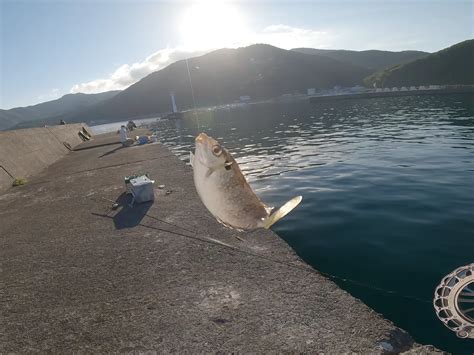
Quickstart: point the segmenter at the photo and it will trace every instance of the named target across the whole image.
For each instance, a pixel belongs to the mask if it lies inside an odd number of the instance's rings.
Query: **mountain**
[[[395,65],[409,62],[429,55],[429,53],[420,51],[404,51],[396,52],[376,50],[355,51],[351,50],[331,50],[307,48],[296,48],[291,50],[294,51],[307,54],[326,56],[332,58],[341,62],[365,68],[374,72],[378,70],[387,68]]]
[[[307,88],[331,88],[336,85],[351,86],[362,83],[362,79],[371,73],[366,69],[343,63],[325,56],[311,55],[285,50],[268,45],[259,44],[236,49],[220,49],[201,56],[176,62],[161,70],[149,75],[112,98],[92,107],[79,115],[69,115],[65,121],[77,121],[81,116],[96,120],[117,120],[166,112],[170,112],[170,92],[175,92],[178,108],[182,110],[194,107],[193,93],[196,107],[203,107],[235,102],[239,97],[248,95],[253,100],[272,98],[286,93],[305,92]]]
[[[372,86],[375,82],[378,87],[411,86],[438,84],[438,85],[461,84],[474,84],[474,40],[470,39],[462,42],[417,60],[404,64],[395,66],[378,72],[365,79],[365,84]]]
[[[57,124],[60,118],[65,115],[79,112],[91,106],[115,96],[120,91],[111,91],[98,94],[85,94],[81,93],[73,94],[68,94],[58,99],[26,107],[20,107],[7,110],[0,110],[0,130],[12,128],[20,128],[42,126],[45,124]]]

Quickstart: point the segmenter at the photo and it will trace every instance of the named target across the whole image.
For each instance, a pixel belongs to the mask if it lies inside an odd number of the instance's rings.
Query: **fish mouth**
[[[216,168],[210,165],[213,165],[212,161],[216,158],[212,151],[213,147],[220,144],[216,140],[209,136],[205,133],[200,133],[195,139],[195,160],[199,161],[203,165],[209,168]],[[209,157],[212,157],[210,162]]]
[[[205,133],[201,133],[196,137],[195,141],[197,145],[198,144],[209,145],[210,146],[214,144],[214,140],[206,134]]]

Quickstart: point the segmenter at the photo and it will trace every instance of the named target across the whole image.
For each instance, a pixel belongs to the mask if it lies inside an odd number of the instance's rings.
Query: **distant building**
[[[363,87],[359,85],[357,85],[352,87],[348,90],[353,93],[358,93],[366,91],[367,90]]]
[[[409,90],[412,91],[416,90],[418,89],[414,86],[410,86]]]
[[[436,90],[441,89],[440,85],[431,85],[427,88],[431,90]]]
[[[386,92],[390,92],[391,91],[390,88],[384,88],[383,91]]]
[[[427,90],[427,87],[426,87],[422,85],[420,85],[419,88],[419,90]]]
[[[400,91],[408,91],[407,87],[404,86],[400,88]]]
[[[317,94],[316,93],[316,89],[314,88],[308,88],[307,90],[307,94],[308,96],[313,95]]]
[[[240,96],[240,102],[245,102],[250,101],[251,97],[250,99],[250,96],[246,95],[242,96]]]
[[[391,90],[392,92],[396,92],[400,90],[396,87],[393,87]]]

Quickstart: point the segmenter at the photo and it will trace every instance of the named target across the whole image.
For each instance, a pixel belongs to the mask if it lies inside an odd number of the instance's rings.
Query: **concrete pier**
[[[9,189],[0,195],[0,352],[104,353],[185,352],[228,352],[387,353],[426,353],[436,351],[431,347],[417,345],[411,337],[301,261],[287,244],[271,231],[236,232],[219,225],[206,210],[195,192],[191,169],[160,144],[122,148],[111,135],[104,135],[70,153],[31,179],[29,184]],[[123,176],[146,171],[155,182],[155,202],[128,207],[129,196],[124,194]],[[112,201],[118,201],[120,208],[112,210]]]

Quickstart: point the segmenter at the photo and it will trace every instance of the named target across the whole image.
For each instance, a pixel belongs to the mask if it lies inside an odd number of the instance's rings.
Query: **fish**
[[[272,214],[273,209],[265,205],[253,191],[232,155],[214,139],[201,132],[195,139],[195,155],[190,151],[190,164],[193,169],[194,182],[198,195],[205,206],[209,211],[219,222],[228,227],[239,230],[251,230],[259,228],[268,229],[294,209],[302,200],[302,196],[295,196]]]

